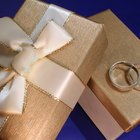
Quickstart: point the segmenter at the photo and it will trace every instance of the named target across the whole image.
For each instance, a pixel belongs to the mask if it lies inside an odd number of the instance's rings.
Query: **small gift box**
[[[136,89],[132,89],[126,92],[120,91],[116,88],[113,87],[111,82],[109,78],[109,70],[112,64],[118,61],[127,61],[131,63],[139,63],[140,57],[140,41],[110,10],[106,11],[98,14],[94,16],[89,18],[94,21],[105,24],[105,30],[107,35],[108,41],[108,47],[106,50],[101,62],[93,73],[92,77],[88,84],[89,88],[86,89],[79,102],[83,108],[103,134],[108,140],[113,140],[120,136],[122,133],[127,132],[134,128],[135,126],[139,124],[140,116],[140,93]]]
[[[4,33],[0,35],[0,63],[1,67],[0,78],[1,93],[0,112],[1,116],[0,121],[1,130],[0,135],[0,139],[17,140],[40,139],[54,140],[80,97],[85,87],[91,76],[92,71],[95,69],[97,64],[98,64],[107,45],[107,41],[103,25],[92,22],[76,15],[71,12],[54,5],[49,5],[39,1],[33,0],[26,0],[15,16],[14,21],[9,18],[4,18],[0,19],[0,30]]]

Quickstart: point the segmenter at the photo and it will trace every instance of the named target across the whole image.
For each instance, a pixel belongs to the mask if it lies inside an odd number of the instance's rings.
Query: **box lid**
[[[139,63],[140,57],[140,41],[123,23],[109,10],[106,11],[101,13],[96,15],[97,16],[90,17],[91,20],[105,24],[105,29],[107,34],[108,42],[109,44],[104,56],[103,57],[101,62],[97,67],[93,74],[91,79],[88,85],[94,92],[99,99],[113,116],[119,124],[125,131],[129,131],[130,130],[138,124],[139,124],[140,120],[140,92],[135,90],[133,90],[124,93],[116,90],[111,85],[108,78],[108,71],[111,65],[116,62],[124,60],[130,62],[135,63]]]

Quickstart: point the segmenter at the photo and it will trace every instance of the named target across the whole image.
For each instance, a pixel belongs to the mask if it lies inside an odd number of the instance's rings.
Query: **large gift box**
[[[58,134],[69,115],[80,97],[85,87],[91,76],[92,72],[96,67],[100,60],[104,51],[105,51],[107,45],[107,41],[103,25],[91,21],[76,15],[69,11],[53,5],[49,5],[39,1],[33,0],[26,0],[15,16],[13,20],[9,18],[0,18],[0,29],[2,33],[0,36],[0,63],[1,67],[0,76],[1,81],[0,84],[1,89],[0,98],[0,124],[1,128],[0,135],[0,139],[15,140],[54,140]]]
[[[127,91],[120,91],[113,87],[108,75],[111,65],[119,61],[125,61],[129,62],[133,64],[139,64],[140,56],[140,41],[122,22],[109,10],[103,12],[89,18],[90,19],[99,23],[105,23],[105,30],[107,35],[108,41],[108,47],[105,52],[105,53],[93,74],[88,84],[88,86],[81,97],[79,102],[85,111],[103,134],[108,140],[113,140],[115,139],[125,132],[131,131],[134,127],[138,125],[140,121],[140,94],[138,90],[134,89]],[[115,74],[119,77],[119,73]]]

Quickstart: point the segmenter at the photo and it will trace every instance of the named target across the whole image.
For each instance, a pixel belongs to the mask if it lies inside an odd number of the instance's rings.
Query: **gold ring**
[[[110,67],[109,72],[109,77],[111,82],[114,87],[121,91],[127,91],[131,90],[137,86],[135,85],[138,85],[140,77],[139,71],[138,70],[135,66],[135,65],[126,61],[119,61],[115,63]],[[120,65],[123,66],[121,65],[129,67],[130,69],[134,69],[133,70],[136,74],[137,77],[136,80],[132,80],[134,81],[130,83],[129,81],[129,85],[121,85],[114,81],[112,75],[113,71],[117,68],[120,68]]]

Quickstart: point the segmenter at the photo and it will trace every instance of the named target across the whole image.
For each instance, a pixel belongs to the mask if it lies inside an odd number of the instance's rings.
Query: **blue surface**
[[[45,0],[46,2],[55,4],[63,7],[75,12],[80,15],[87,17],[105,10],[107,9],[111,9],[131,30],[131,31],[135,33],[136,36],[140,38],[140,4],[139,0],[116,0],[118,1],[112,0],[60,0]],[[67,121],[64,126],[57,139],[58,140],[103,140],[105,139],[96,127],[91,121],[81,108],[79,105],[77,105]],[[23,2],[25,0],[0,0],[0,17],[7,16],[13,17]],[[139,140],[140,138],[140,126],[139,126],[129,133],[125,134],[124,134],[117,140]]]

